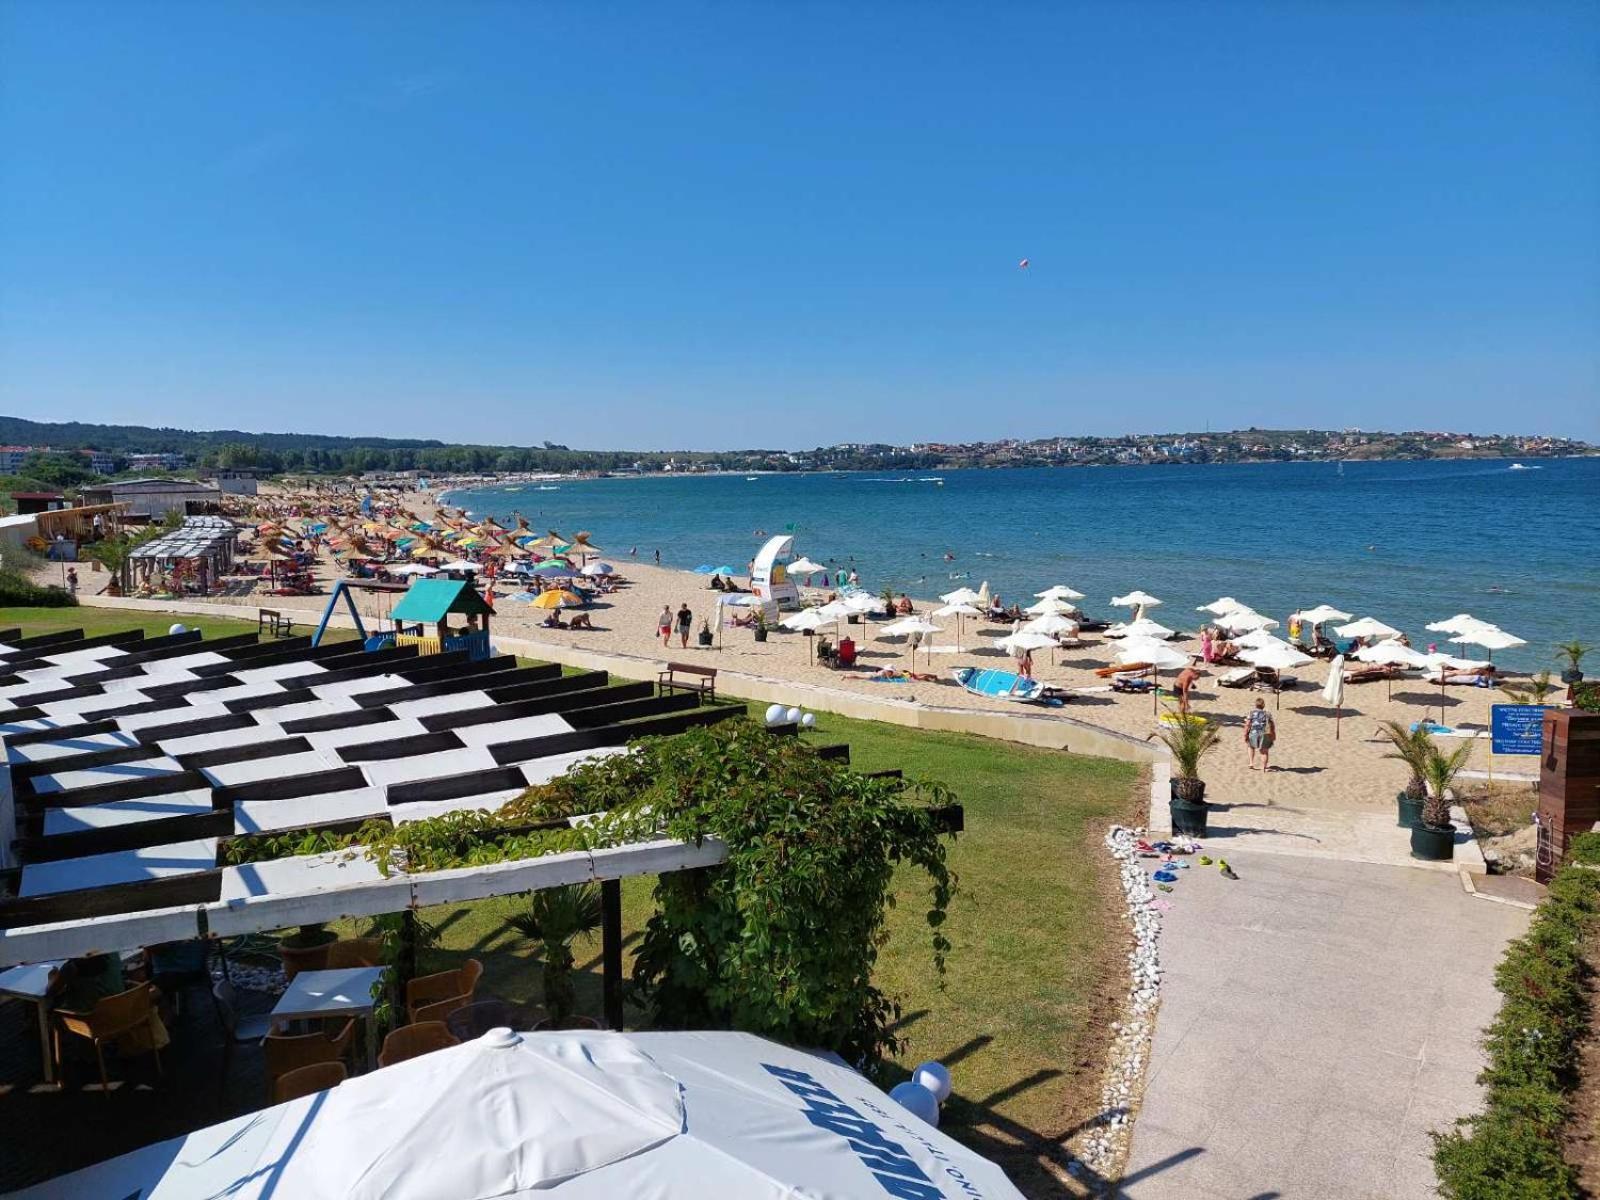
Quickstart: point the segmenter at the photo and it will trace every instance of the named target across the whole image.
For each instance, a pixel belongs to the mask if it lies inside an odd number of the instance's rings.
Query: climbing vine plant
[[[949,944],[942,929],[956,882],[946,863],[945,844],[926,805],[950,801],[941,786],[867,777],[821,757],[798,738],[775,736],[752,722],[735,721],[634,745],[631,753],[582,764],[557,781],[531,789],[499,815],[526,822],[604,810],[611,820],[646,818],[666,835],[691,840],[714,836],[728,843],[727,864],[715,869],[662,875],[655,889],[657,906],[636,956],[632,982],[658,1027],[735,1027],[795,1044],[831,1048],[853,1063],[867,1064],[900,1047],[893,1031],[899,1005],[873,985],[896,866],[909,863],[927,876],[932,959],[942,975]]]

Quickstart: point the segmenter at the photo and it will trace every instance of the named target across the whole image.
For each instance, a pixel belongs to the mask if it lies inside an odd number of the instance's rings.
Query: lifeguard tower
[[[799,594],[797,586],[788,578],[786,564],[792,560],[793,537],[780,535],[769,538],[753,560],[751,578],[751,592],[761,599],[775,603],[780,607],[799,607]]]

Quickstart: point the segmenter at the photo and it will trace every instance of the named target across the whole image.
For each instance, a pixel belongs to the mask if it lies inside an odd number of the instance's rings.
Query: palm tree
[[[1440,750],[1430,737],[1429,751],[1423,774],[1427,789],[1421,821],[1426,826],[1442,829],[1451,827],[1449,790],[1454,780],[1467,763],[1473,746],[1469,741],[1448,754]]]
[[[562,1028],[573,1011],[575,996],[572,972],[574,960],[571,943],[578,937],[592,935],[600,926],[602,917],[599,887],[592,884],[562,886],[536,892],[531,895],[528,912],[510,918],[509,924],[524,936],[542,943],[544,1003],[553,1027]]]
[[[1523,705],[1542,705],[1549,695],[1559,689],[1551,680],[1551,672],[1546,668],[1525,682],[1502,682],[1498,689],[1515,703]]]
[[[1568,669],[1563,675],[1563,682],[1575,682],[1581,679],[1581,661],[1591,648],[1575,640],[1557,646],[1557,652],[1568,661]]]
[[[1384,757],[1403,762],[1412,773],[1405,789],[1406,798],[1413,801],[1424,800],[1426,795],[1425,775],[1429,755],[1433,748],[1433,742],[1423,723],[1419,722],[1414,729],[1401,721],[1387,720],[1380,723],[1379,734],[1390,743],[1392,748]]]
[[[1174,721],[1162,723],[1155,735],[1167,748],[1171,754],[1174,768],[1173,793],[1179,799],[1193,803],[1203,799],[1204,786],[1198,775],[1198,768],[1202,758],[1220,743],[1220,732],[1214,723],[1193,715],[1174,714]]]

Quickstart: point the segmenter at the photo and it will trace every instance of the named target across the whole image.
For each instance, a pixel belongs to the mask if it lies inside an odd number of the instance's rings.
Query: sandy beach
[[[857,669],[833,670],[810,662],[810,638],[774,627],[763,644],[747,629],[725,627],[717,648],[701,648],[692,632],[685,649],[674,632],[670,649],[656,635],[658,613],[688,603],[698,632],[702,619],[714,618],[716,596],[704,575],[654,566],[608,552],[628,583],[592,606],[593,631],[544,629],[542,613],[508,599],[509,585],[501,584],[494,632],[542,645],[576,647],[658,661],[690,661],[778,680],[804,682],[902,702],[1018,713],[1052,712],[1141,739],[1150,736],[1158,724],[1150,695],[1115,695],[1093,671],[1110,663],[1117,643],[1086,633],[1079,647],[1035,654],[1035,677],[1072,693],[1061,707],[1045,708],[970,695],[950,679],[951,668],[967,665],[1011,670],[1013,660],[994,644],[1009,627],[966,619],[961,626],[962,653],[917,653],[917,672],[936,675],[939,681],[879,682],[871,677],[880,666],[909,666],[906,643],[877,634],[882,622],[839,626],[859,643]],[[1222,671],[1204,667],[1191,707],[1224,727],[1224,742],[1203,764],[1211,799],[1236,806],[1378,814],[1393,812],[1394,794],[1406,783],[1402,765],[1387,759],[1375,726],[1383,719],[1410,721],[1439,712],[1440,689],[1416,679],[1386,682],[1350,685],[1339,723],[1320,695],[1328,665],[1319,661],[1297,671],[1299,684],[1278,696],[1217,686]],[[1270,771],[1250,770],[1242,730],[1244,715],[1263,694],[1278,731]],[[1453,685],[1444,691],[1444,720],[1451,726],[1486,727],[1491,703],[1505,699],[1497,690]],[[1475,739],[1472,768],[1506,776],[1536,773],[1536,764],[1525,758],[1498,757],[1490,765],[1487,740]],[[327,597],[245,597],[221,601],[252,611],[260,606],[320,614]],[[361,592],[357,600],[364,616],[386,618],[400,594]],[[1153,617],[1181,630],[1197,631],[1204,615],[1163,608],[1152,610]],[[404,498],[408,507],[431,519],[437,511],[431,496],[412,492]],[[343,570],[326,552],[316,572],[328,589]],[[933,637],[934,646],[955,644],[955,621],[941,618],[946,633]],[[1173,644],[1186,651],[1198,651],[1191,638]],[[919,600],[919,613],[938,606],[938,601]]]

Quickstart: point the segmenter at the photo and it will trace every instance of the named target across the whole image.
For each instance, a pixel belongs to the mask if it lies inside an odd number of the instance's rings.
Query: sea
[[[1567,641],[1600,642],[1600,457],[1532,460],[1449,460],[656,476],[528,483],[452,491],[446,501],[507,523],[520,513],[538,530],[588,531],[609,560],[653,562],[686,569],[731,567],[741,577],[760,545],[772,534],[792,534],[796,553],[860,574],[863,586],[927,598],[985,581],[1009,603],[1061,582],[1086,594],[1085,612],[1115,617],[1109,599],[1139,588],[1165,601],[1148,615],[1174,628],[1193,629],[1203,618],[1195,609],[1226,594],[1282,621],[1293,610],[1325,603],[1402,628],[1420,648],[1443,639],[1423,626],[1466,611],[1528,641],[1528,645],[1494,653],[1495,662],[1525,671],[1557,666],[1555,645]],[[1600,674],[1598,648],[1587,672]]]

